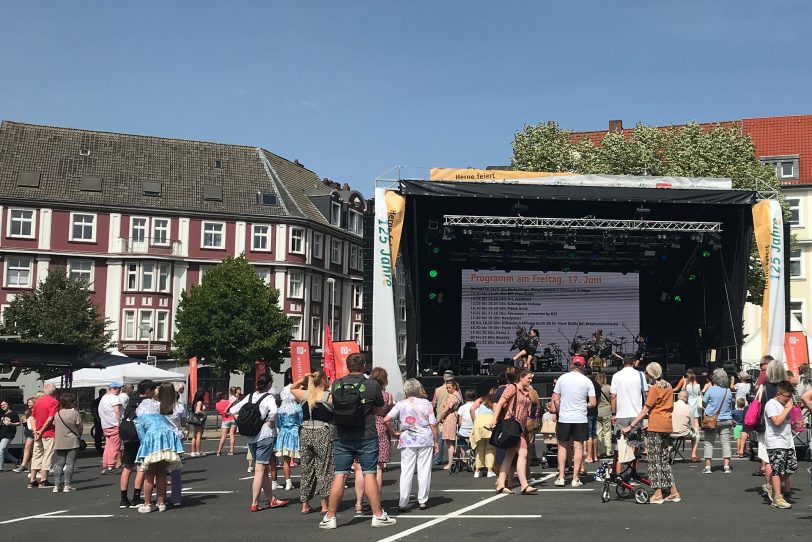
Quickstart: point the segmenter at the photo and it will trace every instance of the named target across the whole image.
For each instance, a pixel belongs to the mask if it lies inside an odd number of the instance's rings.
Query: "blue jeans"
[[[597,438],[597,415],[587,415],[587,432],[588,438],[592,439],[593,438]]]
[[[433,460],[435,465],[439,465],[443,463],[443,458],[445,450],[445,440],[441,438],[439,440],[438,453],[434,456]]]
[[[12,440],[8,438],[0,439],[0,470],[3,470],[4,463],[6,462],[6,456],[14,460],[7,462],[17,464],[21,461],[8,451],[8,448]]]
[[[377,436],[369,439],[336,439],[333,443],[335,474],[342,474],[346,475],[350,474],[352,470],[353,460],[357,457],[363,474],[377,474],[379,446]]]

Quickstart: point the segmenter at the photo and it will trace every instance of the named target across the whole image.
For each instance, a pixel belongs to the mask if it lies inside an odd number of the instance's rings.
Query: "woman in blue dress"
[[[276,421],[278,433],[274,450],[277,457],[283,458],[283,474],[285,478],[285,490],[289,491],[293,489],[291,478],[291,461],[300,457],[300,449],[299,432],[303,419],[303,413],[302,408],[290,390],[290,386],[285,386],[280,395],[282,403],[277,412]]]
[[[164,383],[159,387],[158,401],[144,402],[139,407],[138,417],[134,420],[140,441],[140,445],[136,457],[136,462],[145,473],[143,488],[144,503],[138,507],[138,513],[149,513],[157,510],[162,512],[166,510],[165,502],[167,485],[166,480],[167,473],[180,468],[180,455],[185,449],[172,424],[166,417],[174,412],[176,400],[176,393],[172,383]],[[151,502],[153,486],[156,490],[156,507]]]

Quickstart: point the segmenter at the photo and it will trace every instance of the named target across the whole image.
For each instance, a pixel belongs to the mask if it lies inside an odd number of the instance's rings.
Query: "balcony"
[[[170,240],[163,238],[119,238],[120,252],[128,254],[137,254],[163,256],[182,256],[182,243],[178,240]]]

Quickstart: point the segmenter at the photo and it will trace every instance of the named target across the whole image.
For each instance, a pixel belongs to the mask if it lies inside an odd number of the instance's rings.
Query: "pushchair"
[[[475,455],[470,445],[468,437],[464,437],[458,434],[457,432],[455,442],[455,454],[448,473],[452,475],[458,472],[465,470],[473,473],[475,464]]]
[[[602,461],[596,470],[595,477],[596,481],[603,481],[603,487],[601,495],[602,502],[607,503],[611,498],[610,488],[614,485],[617,496],[623,500],[634,494],[635,503],[644,504],[648,503],[650,498],[649,490],[650,482],[647,476],[642,475],[637,472],[639,457],[639,448],[637,444],[641,439],[642,431],[639,427],[628,433],[629,442],[634,444],[633,448],[634,460],[625,463],[620,473],[616,473],[616,466],[619,458],[617,442],[619,434],[613,433],[612,442],[615,443],[612,462]]]

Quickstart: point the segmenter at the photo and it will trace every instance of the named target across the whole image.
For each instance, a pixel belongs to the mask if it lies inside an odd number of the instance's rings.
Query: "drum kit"
[[[610,334],[599,338],[576,335],[568,344],[568,357],[556,342],[544,345],[543,351],[535,356],[535,367],[537,371],[546,372],[560,372],[569,367],[569,362],[572,356],[581,351],[586,352],[588,365],[594,370],[610,366],[615,364],[614,360],[625,353],[625,345],[629,340],[625,337],[617,338]]]

